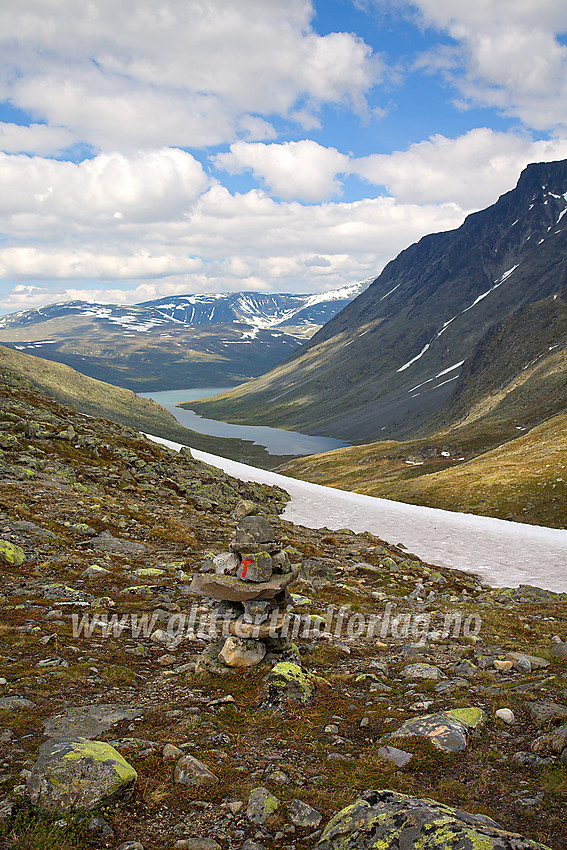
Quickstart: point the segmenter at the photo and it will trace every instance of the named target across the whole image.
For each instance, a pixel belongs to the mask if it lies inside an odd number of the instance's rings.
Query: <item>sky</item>
[[[425,234],[459,227],[467,214],[487,206],[513,187],[528,162],[567,159],[567,2],[561,0],[261,0],[20,0],[0,6],[0,314],[75,299],[131,304],[174,294],[249,291],[318,293],[377,276],[388,261]]]

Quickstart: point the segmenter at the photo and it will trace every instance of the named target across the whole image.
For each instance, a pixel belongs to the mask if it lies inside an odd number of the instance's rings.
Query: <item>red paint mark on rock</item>
[[[252,565],[255,561],[251,558],[249,558],[242,562],[242,576],[241,574],[242,579],[245,579],[246,577],[248,566]]]

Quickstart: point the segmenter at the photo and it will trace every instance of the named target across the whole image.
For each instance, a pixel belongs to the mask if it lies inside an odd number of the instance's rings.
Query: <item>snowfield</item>
[[[507,521],[494,518],[411,505],[336,489],[298,480],[192,449],[194,458],[212,465],[241,480],[276,485],[287,491],[291,497],[282,518],[312,528],[348,528],[356,532],[369,531],[392,544],[402,543],[408,550],[431,564],[459,569],[475,574],[490,585],[515,587],[521,584],[530,584],[556,591],[567,591],[567,531]],[[182,445],[147,434],[152,440],[178,450]]]

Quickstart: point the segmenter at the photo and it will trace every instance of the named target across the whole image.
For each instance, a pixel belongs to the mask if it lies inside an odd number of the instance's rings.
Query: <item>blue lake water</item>
[[[237,425],[202,417],[191,410],[178,407],[178,404],[215,395],[227,391],[230,387],[208,387],[204,388],[191,388],[184,390],[173,390],[138,394],[143,397],[152,399],[171,412],[181,425],[198,433],[225,438],[240,438],[265,447],[269,454],[280,455],[308,455],[350,445],[348,442],[326,437],[306,435],[296,432],[264,426]]]

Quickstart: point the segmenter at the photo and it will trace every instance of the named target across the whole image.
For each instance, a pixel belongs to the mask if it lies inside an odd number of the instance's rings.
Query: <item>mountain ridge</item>
[[[393,259],[373,283],[310,339],[271,372],[196,408],[203,414],[232,421],[263,422],[361,442],[392,437],[398,439],[425,433],[439,411],[453,394],[465,363],[492,327],[535,301],[551,307],[554,299],[564,302],[567,288],[567,161],[532,164],[523,171],[516,188],[501,196],[493,206],[470,215],[457,230],[427,235]],[[543,352],[546,343],[544,334],[540,340]]]

